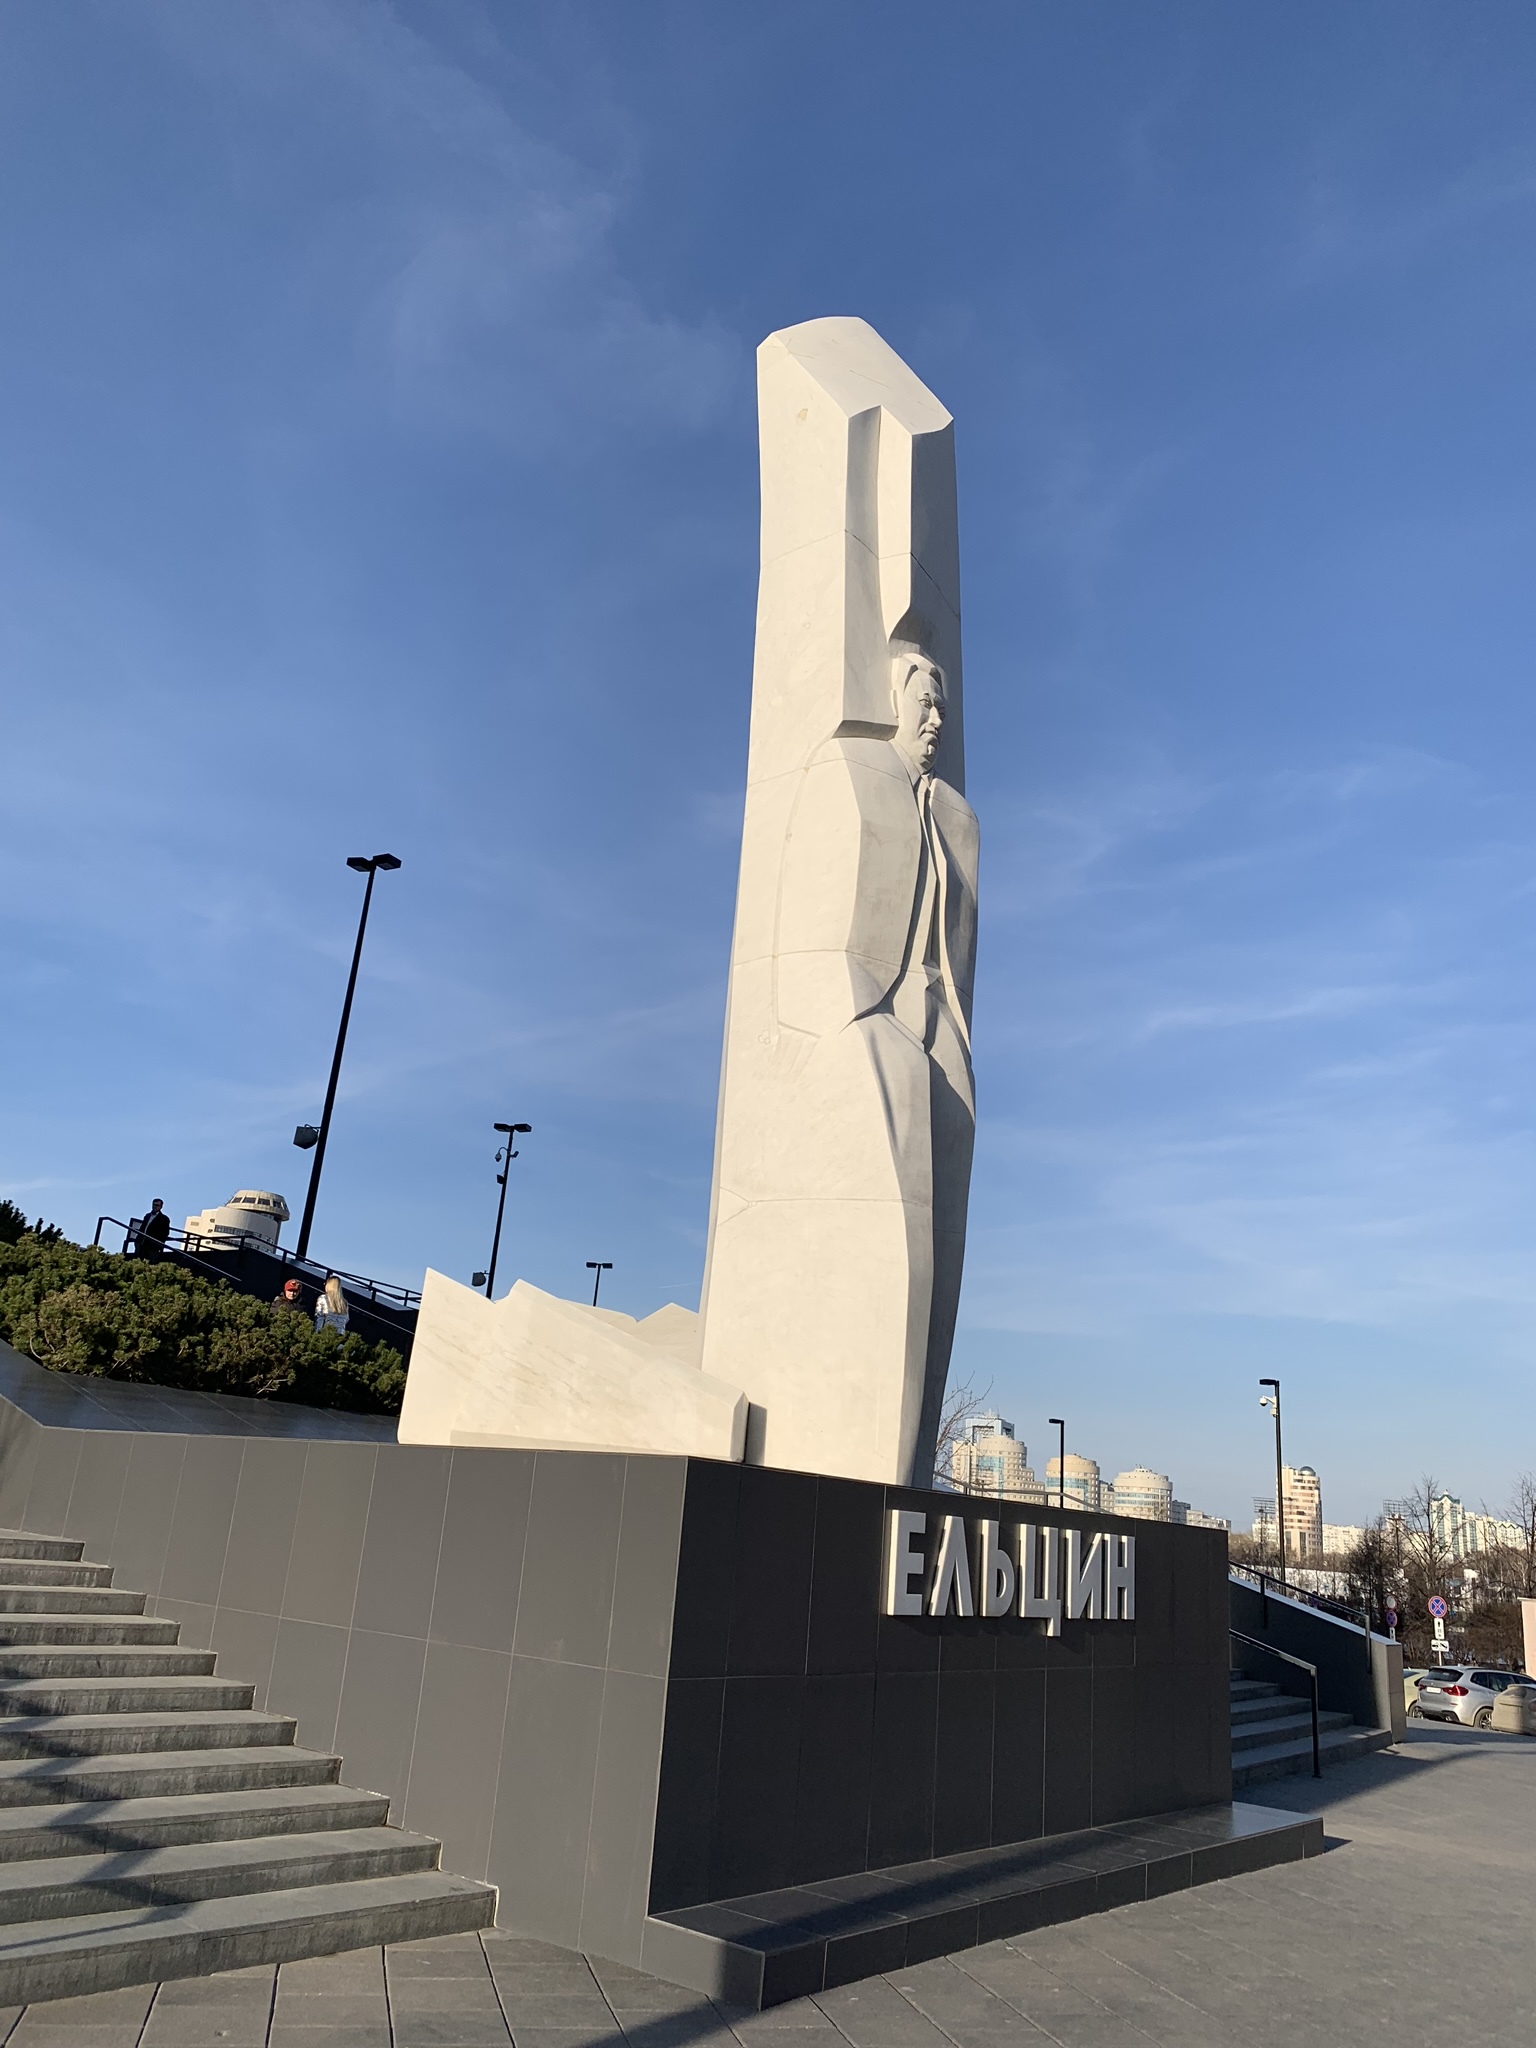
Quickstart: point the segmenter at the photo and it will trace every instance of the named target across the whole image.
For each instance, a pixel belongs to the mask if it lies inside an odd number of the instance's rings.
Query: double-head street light
[[[1262,1388],[1272,1389],[1271,1393],[1261,1393],[1260,1405],[1273,1415],[1275,1440],[1276,1496],[1275,1501],[1278,1554],[1278,1576],[1282,1585],[1286,1585],[1286,1555],[1283,1486],[1283,1461],[1281,1423],[1280,1382],[1278,1378],[1260,1378],[1259,1383]]]
[[[347,858],[347,867],[368,876],[320,1126],[299,1125],[293,1141],[300,1149],[313,1149],[314,1156],[295,1252],[300,1259],[307,1257],[315,1206],[324,1160],[375,877],[377,872],[398,870],[402,862],[392,854],[382,853],[370,857],[356,856]]]
[[[504,1135],[506,1143],[496,1152],[496,1162],[502,1165],[502,1172],[496,1177],[500,1188],[492,1251],[488,1273],[484,1276],[487,1298],[492,1299],[501,1236],[510,1161],[518,1155],[511,1142],[513,1136],[531,1133],[532,1126],[526,1122],[508,1123],[497,1122],[493,1126],[495,1131]],[[477,1282],[483,1277],[477,1273]]]
[[[595,1308],[598,1304],[598,1296],[602,1272],[612,1269],[612,1262],[594,1261],[588,1260],[586,1264],[587,1270],[594,1271],[594,1291],[592,1304]]]
[[[1050,1425],[1057,1428],[1059,1432],[1059,1451],[1058,1466],[1059,1488],[1059,1504],[1061,1509],[1065,1509],[1065,1424],[1062,1418],[1048,1418]]]

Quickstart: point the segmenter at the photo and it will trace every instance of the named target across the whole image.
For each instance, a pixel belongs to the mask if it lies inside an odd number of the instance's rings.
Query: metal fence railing
[[[1362,1628],[1367,1670],[1372,1667],[1372,1633],[1370,1617],[1366,1610],[1299,1586],[1294,1586],[1280,1576],[1248,1565],[1230,1564],[1229,1576],[1255,1585],[1264,1603],[1265,1626],[1268,1626],[1267,1601],[1271,1589],[1295,1602],[1358,1624]]]
[[[1313,1757],[1313,1774],[1315,1778],[1321,1778],[1319,1715],[1318,1669],[1315,1664],[1231,1628],[1230,1639],[1250,1649],[1279,1659],[1308,1673],[1310,1682],[1311,1737]]]
[[[214,1237],[171,1227],[157,1244],[205,1264],[209,1253],[254,1251],[320,1287],[332,1276],[340,1281],[351,1302],[361,1296],[378,1305],[406,1313],[420,1307],[420,1292],[327,1265],[308,1256],[300,1260],[294,1252],[254,1233],[229,1233]],[[92,1243],[99,1247],[104,1226],[123,1231],[123,1252],[137,1251],[142,1219],[123,1220],[107,1216],[99,1217]],[[218,1273],[217,1266],[207,1265],[209,1272]]]

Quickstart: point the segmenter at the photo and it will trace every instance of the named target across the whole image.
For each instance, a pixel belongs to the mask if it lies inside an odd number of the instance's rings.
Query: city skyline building
[[[1065,1505],[1086,1512],[1113,1511],[1112,1491],[1103,1485],[1098,1461],[1068,1451],[1064,1467],[1059,1457],[1050,1458],[1046,1468],[1046,1501],[1064,1499]],[[1111,1498],[1107,1503],[1103,1496],[1111,1491]]]
[[[1172,1480],[1167,1476],[1143,1466],[1136,1466],[1117,1475],[1111,1483],[1115,1513],[1133,1518],[1160,1521],[1175,1521]]]
[[[951,1482],[959,1491],[1025,1501],[1042,1501],[1045,1494],[1027,1460],[1027,1446],[1017,1440],[1014,1424],[996,1413],[969,1419],[965,1435],[950,1448],[949,1471]]]
[[[1294,1467],[1286,1465],[1282,1473],[1283,1501],[1287,1555],[1302,1562],[1319,1559],[1323,1551],[1321,1483],[1317,1472],[1308,1465]]]

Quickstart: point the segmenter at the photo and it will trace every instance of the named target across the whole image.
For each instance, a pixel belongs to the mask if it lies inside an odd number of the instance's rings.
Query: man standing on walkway
[[[163,1208],[163,1201],[154,1197],[148,1214],[138,1222],[135,1239],[134,1252],[137,1257],[157,1261],[162,1257],[170,1229],[169,1219]]]

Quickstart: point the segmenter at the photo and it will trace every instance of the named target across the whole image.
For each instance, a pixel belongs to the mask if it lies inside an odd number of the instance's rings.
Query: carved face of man
[[[892,693],[898,725],[893,743],[921,773],[931,773],[939,749],[947,696],[942,672],[929,661],[899,661],[897,675],[906,669],[904,680],[898,681]]]

